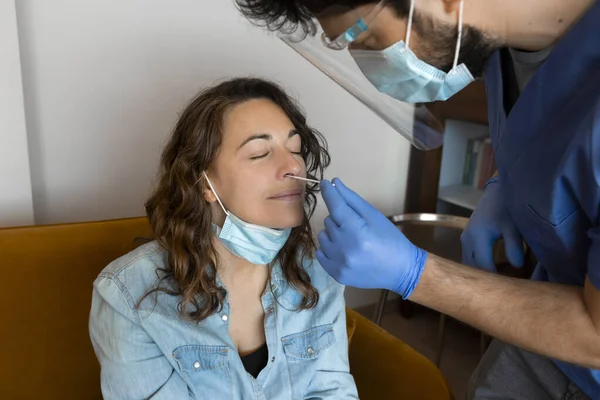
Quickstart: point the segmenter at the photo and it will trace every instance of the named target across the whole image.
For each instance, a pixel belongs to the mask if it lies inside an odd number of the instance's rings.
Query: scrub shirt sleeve
[[[600,227],[594,227],[588,233],[588,237],[592,240],[588,256],[588,267],[587,274],[589,279],[596,290],[600,290]]]
[[[600,100],[598,100],[591,120],[590,139],[588,148],[590,153],[588,155],[594,179],[591,183],[592,186],[587,186],[586,191],[588,195],[594,197],[595,210],[590,210],[589,214],[594,215],[595,219],[595,226],[588,231],[588,236],[591,242],[588,254],[588,262],[587,275],[593,286],[600,291]]]

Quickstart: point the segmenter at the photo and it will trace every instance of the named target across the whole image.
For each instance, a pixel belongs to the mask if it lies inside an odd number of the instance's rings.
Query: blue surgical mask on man
[[[412,103],[439,101],[446,100],[473,82],[474,78],[464,63],[457,65],[462,35],[463,0],[460,3],[459,10],[458,33],[453,68],[447,73],[417,58],[409,47],[415,0],[411,0],[406,37],[406,42],[401,41],[381,51],[361,50],[350,50],[351,55],[363,73],[379,91],[383,92],[399,100]]]
[[[223,245],[233,254],[254,264],[263,265],[270,264],[275,258],[287,241],[291,232],[291,228],[280,230],[265,227],[248,223],[239,218],[225,208],[208,177],[206,173],[202,172],[205,178],[217,200],[226,215],[226,218],[222,228],[213,223],[213,231]]]

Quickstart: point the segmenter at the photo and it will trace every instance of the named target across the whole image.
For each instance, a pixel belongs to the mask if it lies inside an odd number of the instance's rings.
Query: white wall
[[[0,146],[0,227],[23,225],[33,224],[33,210],[24,108],[16,14],[14,0],[0,0]]]
[[[305,108],[312,124],[323,132],[328,139],[333,162],[326,175],[328,179],[337,176],[387,214],[403,211],[409,143],[352,97],[276,38],[249,24],[240,16],[230,0],[107,0],[92,2],[73,0],[19,0],[17,10],[21,47],[33,195],[36,224],[112,218],[140,215],[155,172],[160,152],[180,109],[199,88],[221,78],[252,74],[277,80],[297,96]],[[377,292],[359,293],[350,291],[350,306],[374,302]],[[321,228],[325,211],[321,205],[314,219],[315,228]]]

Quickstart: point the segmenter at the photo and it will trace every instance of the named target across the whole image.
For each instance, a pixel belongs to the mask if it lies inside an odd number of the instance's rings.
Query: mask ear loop
[[[453,70],[457,67],[460,49],[462,39],[463,23],[463,16],[464,0],[461,0],[459,6],[459,12],[458,27],[457,40],[454,60],[453,65]]]
[[[229,213],[225,208],[219,197],[214,188],[207,175],[205,171],[202,171],[203,175],[207,182],[211,190],[217,199],[218,202],[226,215],[229,216]]]
[[[406,38],[405,43],[407,48],[409,48],[410,39],[412,27],[413,16],[414,14],[415,0],[411,0],[409,13],[407,27]]]

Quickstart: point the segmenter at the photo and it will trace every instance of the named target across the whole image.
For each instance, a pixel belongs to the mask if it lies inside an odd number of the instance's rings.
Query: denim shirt
[[[101,272],[94,284],[89,330],[93,346],[101,366],[101,386],[104,399],[270,399],[358,399],[357,390],[349,369],[344,296],[344,288],[332,279],[315,260],[309,260],[304,266],[320,296],[318,304],[314,309],[296,311],[302,296],[284,280],[280,266],[276,264],[272,268],[270,285],[262,297],[266,341],[269,356],[267,365],[255,379],[245,369],[229,333],[230,306],[227,295],[221,311],[197,324],[182,318],[178,310],[179,297],[160,292],[147,297],[136,307],[140,298],[157,284],[157,269],[166,267],[166,252],[155,241],[137,249],[112,263]]]

